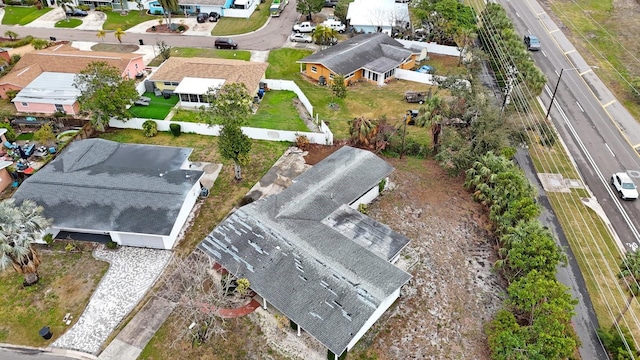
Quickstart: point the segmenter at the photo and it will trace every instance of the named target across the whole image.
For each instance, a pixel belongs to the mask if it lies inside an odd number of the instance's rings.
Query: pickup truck
[[[314,25],[310,22],[303,22],[299,24],[295,24],[293,27],[293,31],[295,32],[306,33],[310,33],[314,31],[315,31],[315,25]]]

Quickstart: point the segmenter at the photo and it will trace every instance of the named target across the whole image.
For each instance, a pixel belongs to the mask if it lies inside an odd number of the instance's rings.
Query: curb
[[[4,343],[0,343],[0,349],[5,349],[17,352],[43,353],[47,353],[60,356],[64,356],[70,358],[84,360],[97,360],[98,358],[94,355],[78,351],[58,348],[51,347],[41,348],[17,345]]]

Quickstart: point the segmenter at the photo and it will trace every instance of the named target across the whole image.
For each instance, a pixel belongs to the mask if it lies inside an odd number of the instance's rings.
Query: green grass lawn
[[[293,103],[293,99],[297,99],[297,95],[293,92],[289,91],[270,91],[265,93],[257,113],[252,116],[249,121],[249,126],[259,128],[298,131],[306,132],[310,131],[300,117]]]
[[[132,106],[129,110],[133,117],[162,120],[165,119],[171,110],[179,101],[179,97],[175,94],[168,99],[164,99],[163,97],[156,97],[153,92],[146,92],[142,95],[151,99],[149,106]]]
[[[188,122],[199,123],[200,121],[198,116],[199,112],[198,110],[194,110],[178,109],[174,115],[171,119],[171,121],[184,122]]]
[[[2,20],[2,25],[21,25],[23,26],[35,20],[41,16],[54,9],[45,7],[39,11],[35,6],[24,7],[20,6],[5,6],[5,14]]]
[[[211,34],[215,36],[219,36],[243,34],[254,31],[262,27],[266,22],[270,15],[269,10],[272,1],[266,1],[265,3],[258,4],[258,6],[249,19],[241,18],[236,18],[222,17],[213,29]],[[239,45],[242,46],[241,42]]]
[[[251,56],[250,51],[242,50],[224,50],[200,48],[173,47],[171,50],[171,56],[182,57],[195,57],[212,58],[231,59],[249,61]],[[149,66],[159,66],[163,61],[161,56],[158,56],[149,63]]]
[[[266,71],[266,78],[277,79],[283,79],[296,80],[300,79],[300,64],[296,63],[296,61],[312,54],[312,50],[308,50],[285,48],[274,50],[269,53],[268,62],[268,67]]]
[[[63,324],[62,320],[66,313],[70,312],[74,317],[74,324],[83,312],[92,294],[108,267],[108,263],[96,260],[92,257],[90,249],[86,247],[86,251],[78,253],[70,253],[65,251],[63,246],[56,242],[52,248],[37,246],[42,262],[39,268],[40,281],[36,284],[27,288],[22,287],[23,276],[16,273],[11,267],[0,274],[0,339],[0,343],[7,343],[38,347],[45,347],[50,344],[70,328]],[[50,326],[54,338],[44,341],[37,332],[44,326]]]
[[[126,30],[136,25],[146,21],[152,20],[156,20],[158,16],[147,15],[146,13],[135,10],[130,10],[127,14],[123,16],[118,12],[110,11],[106,13],[107,19],[103,25],[103,30],[115,30],[120,27],[122,30]]]
[[[74,18],[70,18],[68,19],[64,19],[57,22],[54,26],[57,28],[74,28],[82,24],[82,20]]]
[[[297,98],[296,94],[290,91],[268,91],[265,95],[258,109],[257,113],[250,117],[247,126],[250,127],[279,130],[300,131],[309,131],[304,122],[300,118],[296,108],[293,104],[293,99]],[[180,109],[174,114],[171,121],[193,122],[197,123],[202,121],[198,118],[199,111]]]

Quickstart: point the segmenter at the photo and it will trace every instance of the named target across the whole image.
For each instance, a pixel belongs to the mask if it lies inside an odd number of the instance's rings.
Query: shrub
[[[162,15],[162,11],[160,10],[154,10],[153,14],[156,15]]]
[[[118,243],[117,243],[112,240],[110,240],[105,244],[106,248],[111,249],[117,249],[119,247]]]
[[[387,182],[386,178],[384,179],[382,179],[379,183],[378,188],[379,186],[379,193],[382,193],[384,190]]]
[[[5,134],[7,141],[12,142],[16,140],[17,136],[14,129],[13,128],[10,123],[6,122],[4,122],[4,119],[0,119],[0,128],[4,128],[8,130]]]
[[[33,139],[38,142],[41,143],[48,145],[55,143],[56,138],[53,132],[53,130],[50,124],[45,124],[39,129],[34,133]]]
[[[43,237],[43,241],[49,246],[51,246],[53,244],[54,240],[52,234],[48,233],[44,236]]]
[[[104,12],[111,12],[113,10],[112,7],[108,6],[99,6],[94,10]]]
[[[144,135],[147,137],[152,137],[156,135],[158,131],[157,128],[157,124],[155,121],[151,120],[146,120],[142,125]]]
[[[35,50],[41,50],[49,46],[49,40],[41,39],[33,39],[31,43],[31,44]]]
[[[21,55],[19,54],[15,54],[11,56],[10,61],[11,59],[11,64],[15,64],[16,63],[21,59]]]
[[[186,27],[183,25],[179,25],[177,29],[180,32],[182,32],[186,30]]]
[[[86,5],[78,5],[77,8],[84,11],[88,11],[90,10],[90,6]]]
[[[171,124],[170,125],[170,130],[172,134],[176,137],[180,136],[181,134],[181,128],[180,124],[173,123]]]
[[[367,204],[363,203],[362,203],[358,205],[358,211],[363,214],[366,215],[368,214],[368,208]]]
[[[6,91],[6,93],[7,96],[9,101],[13,100],[16,96],[19,91],[17,90],[10,90]]]
[[[3,42],[0,42],[0,47],[4,47],[15,48],[23,46],[29,44],[35,39],[31,36],[29,35],[19,40]]]
[[[310,142],[308,138],[304,135],[298,135],[296,138],[296,144],[299,149],[303,150],[307,150],[309,146]]]

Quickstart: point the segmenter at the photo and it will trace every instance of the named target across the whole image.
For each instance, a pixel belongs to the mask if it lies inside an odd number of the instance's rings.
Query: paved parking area
[[[102,29],[103,25],[107,18],[105,13],[100,11],[89,11],[87,17],[79,18],[84,22],[74,29],[81,30],[93,30],[97,31]]]

